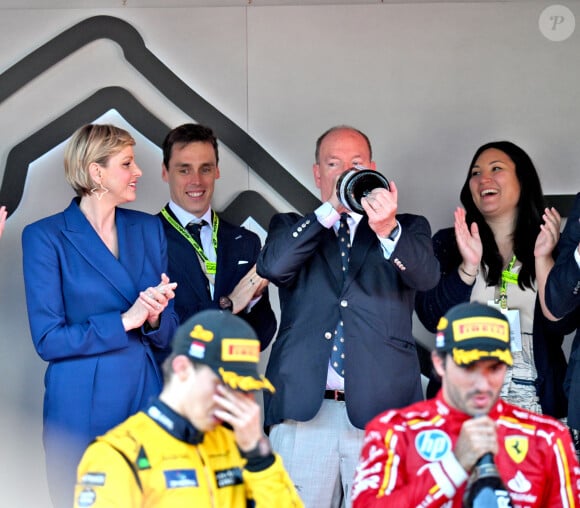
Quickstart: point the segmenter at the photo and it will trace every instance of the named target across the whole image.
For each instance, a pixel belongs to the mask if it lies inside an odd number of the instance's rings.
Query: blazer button
[[[325,332],[324,337],[326,338],[324,339],[330,340],[332,337],[332,333],[330,332]]]
[[[346,300],[341,300],[340,305],[344,308],[348,307],[348,301]]]

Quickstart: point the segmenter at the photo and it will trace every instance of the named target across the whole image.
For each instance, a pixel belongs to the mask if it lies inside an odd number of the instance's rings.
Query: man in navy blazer
[[[169,262],[168,275],[179,284],[175,294],[174,304],[181,323],[200,310],[212,308],[228,309],[248,322],[257,333],[263,350],[267,347],[276,330],[276,319],[268,298],[267,281],[256,274],[255,263],[261,247],[260,239],[255,233],[221,219],[210,207],[216,180],[220,177],[218,143],[211,128],[197,124],[184,124],[170,131],[163,142],[162,179],[169,184],[170,201],[159,214],[167,237]],[[195,223],[199,229],[199,238],[195,239]],[[169,351],[165,351],[158,360],[162,361]]]
[[[576,334],[572,345],[566,377],[565,386],[568,398],[568,425],[575,430],[575,444],[580,457],[580,449],[578,435],[580,428],[580,193],[578,193],[562,234],[559,241],[559,254],[554,266],[551,270],[546,283],[545,294],[545,300],[547,308],[552,314],[552,319],[564,318],[569,321],[572,328],[576,328]]]
[[[274,448],[280,454],[307,507],[338,506],[344,498],[346,506],[350,506],[350,488],[361,449],[366,422],[385,409],[405,406],[422,398],[419,361],[411,328],[415,292],[436,286],[439,278],[439,266],[432,249],[429,222],[422,216],[397,213],[397,187],[391,182],[390,189],[376,188],[362,202],[364,216],[347,210],[337,197],[336,184],[341,174],[354,166],[375,169],[370,143],[366,135],[353,127],[339,126],[328,130],[317,140],[313,173],[324,204],[304,217],[294,213],[277,214],[272,218],[266,243],[258,259],[257,272],[280,287],[281,319],[279,333],[273,347],[266,372],[277,390],[274,397],[265,396],[265,426],[272,426],[270,437]],[[343,276],[337,229],[342,212],[348,212],[349,262]],[[338,359],[330,362],[334,347],[343,349],[343,370]]]

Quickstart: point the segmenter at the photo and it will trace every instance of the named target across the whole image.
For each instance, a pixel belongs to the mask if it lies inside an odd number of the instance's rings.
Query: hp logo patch
[[[416,450],[422,458],[429,462],[438,461],[451,450],[451,441],[448,435],[440,430],[428,430],[420,433],[416,436],[415,441]]]

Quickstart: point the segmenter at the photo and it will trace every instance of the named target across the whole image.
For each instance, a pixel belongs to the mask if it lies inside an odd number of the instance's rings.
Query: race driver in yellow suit
[[[207,310],[194,315],[177,330],[173,344],[173,353],[164,363],[165,386],[159,397],[146,408],[99,438],[88,447],[79,465],[75,495],[75,507],[164,508],[198,507],[233,508],[285,508],[304,507],[279,457],[272,452],[267,438],[262,432],[259,407],[252,392],[262,389],[273,390],[272,384],[257,372],[260,345],[253,330],[245,321],[227,311]]]

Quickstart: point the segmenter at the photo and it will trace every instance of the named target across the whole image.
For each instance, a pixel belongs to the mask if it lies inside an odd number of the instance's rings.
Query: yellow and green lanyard
[[[169,213],[165,207],[160,211],[164,217],[193,247],[203,263],[207,274],[215,275],[217,271],[217,263],[208,259],[202,248],[186,229],[177,222]],[[217,254],[218,241],[217,236],[219,225],[219,218],[216,213],[212,213],[212,243],[215,251]]]
[[[506,270],[502,270],[501,282],[499,294],[499,301],[501,309],[507,310],[507,287],[508,283],[514,284],[518,284],[518,273],[511,272],[516,262],[516,257],[514,254]]]

